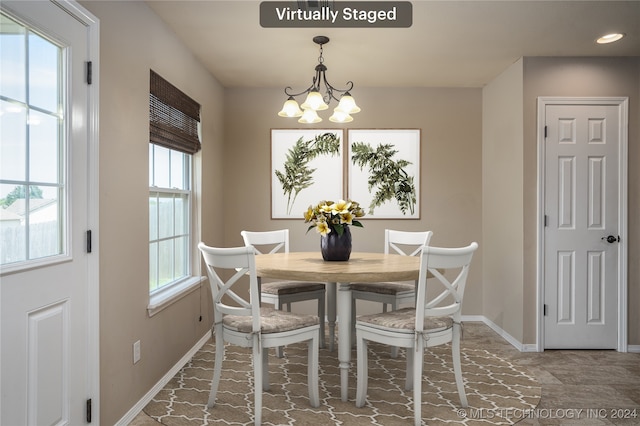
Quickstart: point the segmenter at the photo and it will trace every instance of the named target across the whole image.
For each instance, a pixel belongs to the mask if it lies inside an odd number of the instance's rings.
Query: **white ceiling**
[[[413,25],[409,28],[261,28],[259,18],[259,1],[182,1],[148,0],[149,6],[155,11],[225,87],[291,87],[302,90],[310,85],[320,48],[311,39],[317,35],[326,35],[332,40],[323,47],[328,80],[335,86],[342,88],[349,79],[358,87],[482,87],[522,56],[640,56],[640,1],[478,1],[413,1]],[[627,33],[625,39],[609,45],[597,45],[595,38],[610,32]]]

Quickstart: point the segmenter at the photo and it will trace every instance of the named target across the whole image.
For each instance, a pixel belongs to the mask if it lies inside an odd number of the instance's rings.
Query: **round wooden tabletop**
[[[291,280],[332,282],[341,282],[345,283],[358,282],[400,281],[417,280],[419,275],[420,258],[415,256],[404,256],[393,254],[353,252],[348,261],[324,261],[319,251],[317,252],[298,252],[267,254],[260,255],[255,257],[257,273],[259,277]]]

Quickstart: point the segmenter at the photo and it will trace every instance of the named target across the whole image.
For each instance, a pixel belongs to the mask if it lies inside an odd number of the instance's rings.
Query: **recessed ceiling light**
[[[617,41],[621,39],[626,35],[622,33],[612,33],[603,36],[597,39],[597,43],[600,44],[606,44],[611,43]]]

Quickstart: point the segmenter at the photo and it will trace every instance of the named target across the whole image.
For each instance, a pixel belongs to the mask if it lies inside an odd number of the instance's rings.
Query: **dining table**
[[[348,261],[325,261],[320,252],[289,252],[258,255],[255,259],[257,276],[265,278],[302,281],[326,282],[327,300],[327,313],[329,329],[329,344],[332,351],[335,338],[336,318],[338,322],[338,358],[340,373],[341,401],[348,401],[348,377],[351,358],[352,336],[351,311],[352,307],[352,297],[350,284],[357,282],[413,281],[419,279],[420,257],[395,254],[360,252],[352,252]]]

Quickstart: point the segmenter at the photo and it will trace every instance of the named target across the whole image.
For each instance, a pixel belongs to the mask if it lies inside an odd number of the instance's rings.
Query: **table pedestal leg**
[[[326,285],[327,309],[327,313],[329,330],[329,348],[330,352],[334,352],[335,338],[336,314],[336,282],[327,282]]]
[[[338,356],[341,379],[341,401],[348,401],[348,379],[350,363],[351,347],[351,302],[352,294],[348,283],[339,283],[337,298],[337,314],[339,319],[338,338]]]

